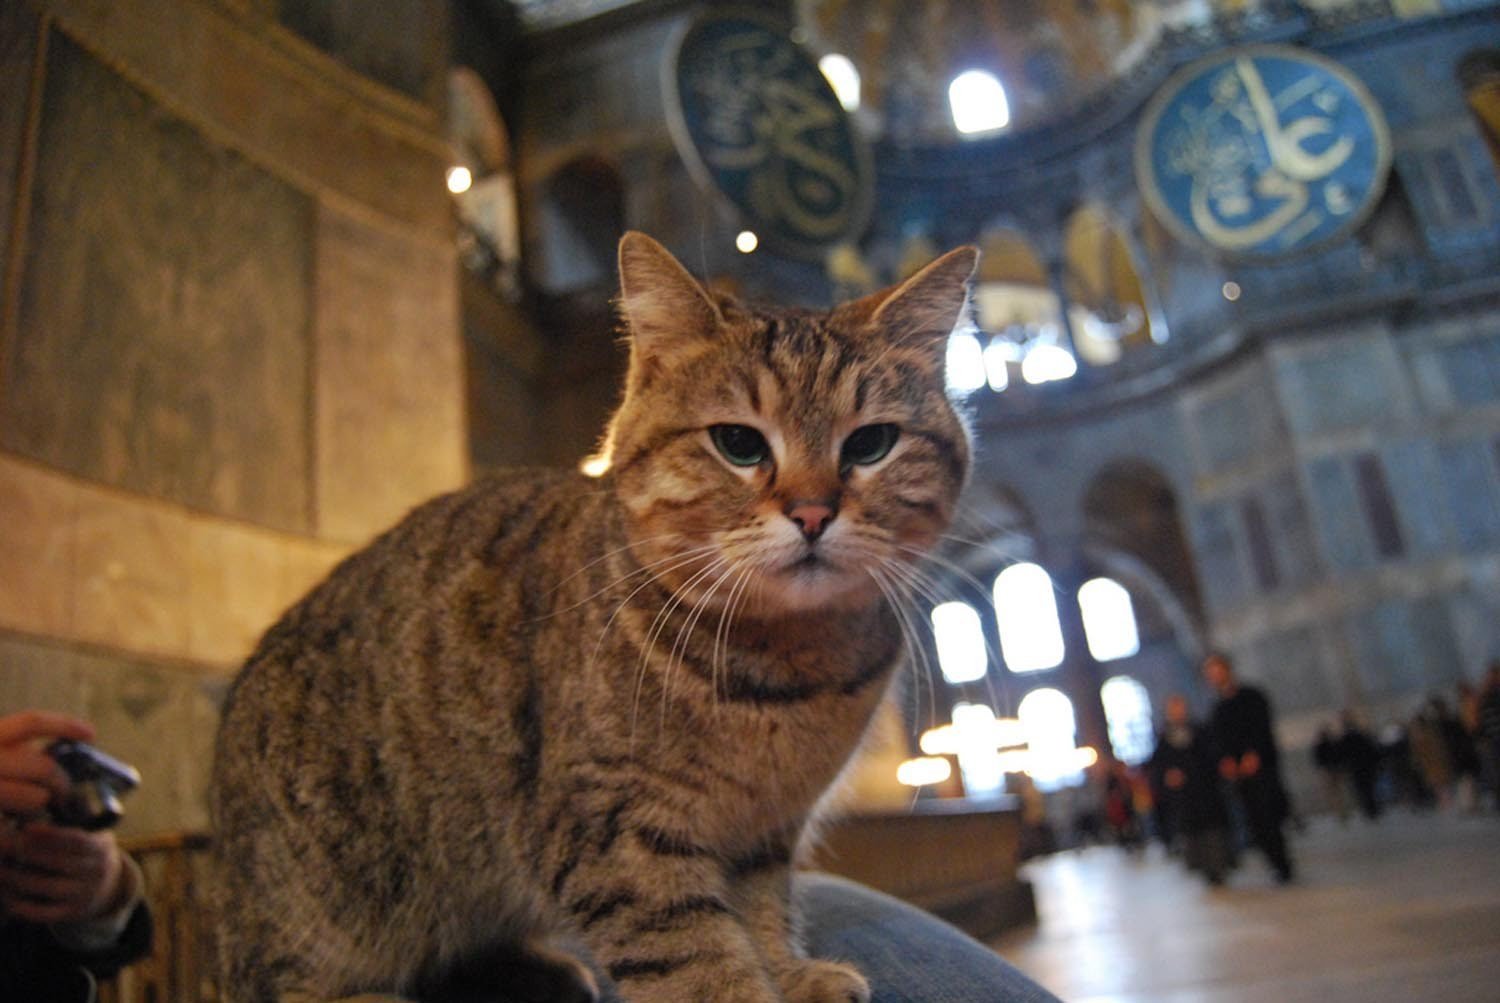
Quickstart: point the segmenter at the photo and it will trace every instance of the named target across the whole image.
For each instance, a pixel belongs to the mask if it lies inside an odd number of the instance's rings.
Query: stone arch
[[[450,71],[448,81],[448,135],[455,156],[478,176],[511,169],[511,145],[505,124],[491,92],[479,73],[467,66],[456,66]]]
[[[1088,484],[1081,501],[1085,546],[1095,551],[1112,550],[1130,556],[1155,573],[1198,626],[1206,623],[1201,593],[1176,494],[1169,480],[1154,466],[1142,460],[1125,459],[1106,464]]]
[[[620,170],[614,163],[596,154],[584,153],[563,164],[542,183],[538,203],[541,258],[534,276],[540,286],[550,293],[563,294],[610,287],[614,280],[616,245],[625,228],[625,187]]]
[[[1496,171],[1500,174],[1500,47],[1470,51],[1458,63],[1456,74],[1466,102],[1487,145]]]

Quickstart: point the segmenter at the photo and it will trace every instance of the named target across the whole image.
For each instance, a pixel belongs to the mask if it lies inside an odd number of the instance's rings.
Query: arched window
[[[1085,582],[1078,591],[1078,600],[1090,653],[1097,661],[1107,661],[1131,656],[1139,652],[1139,639],[1136,620],[1129,592],[1115,580],[1101,577]]]
[[[954,601],[941,604],[932,610],[931,616],[940,668],[946,680],[953,684],[972,682],[983,678],[988,670],[983,631],[979,615],[969,604]]]
[[[1003,85],[993,74],[983,70],[968,70],[954,77],[950,84],[948,94],[954,124],[959,133],[965,135],[992,132],[1006,127],[1010,120],[1009,102]]]
[[[1150,757],[1154,747],[1154,736],[1149,696],[1144,686],[1131,676],[1119,675],[1106,680],[1099,691],[1106,718],[1110,743],[1116,758],[1130,765],[1138,765]]]
[[[1459,81],[1478,128],[1485,139],[1496,167],[1500,171],[1500,48],[1472,52],[1461,61],[1458,71]]]
[[[1076,725],[1073,707],[1068,697],[1057,689],[1043,688],[1032,691],[1023,698],[1018,707],[1018,718],[1028,746],[1029,771],[1032,779],[1041,790],[1053,790],[1081,782],[1082,778],[1076,746]]]
[[[1063,659],[1064,647],[1051,578],[1041,566],[1030,563],[1020,563],[1007,568],[997,576],[994,586],[994,596],[1002,655],[1008,667],[1015,672],[1037,671],[1056,667]]]

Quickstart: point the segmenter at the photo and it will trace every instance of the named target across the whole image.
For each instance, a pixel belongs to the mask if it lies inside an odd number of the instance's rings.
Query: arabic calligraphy
[[[784,36],[757,21],[737,16],[702,20],[689,29],[678,52],[675,69],[678,108],[691,150],[715,185],[760,229],[800,245],[829,246],[849,237],[862,222],[869,177],[847,115],[812,60]]]
[[[1138,150],[1138,173],[1149,201],[1168,224],[1204,240],[1215,249],[1232,254],[1273,255],[1295,251],[1336,238],[1351,229],[1380,195],[1389,161],[1388,139],[1378,110],[1359,82],[1327,59],[1292,48],[1264,46],[1228,52],[1191,67],[1166,87],[1148,114]]]

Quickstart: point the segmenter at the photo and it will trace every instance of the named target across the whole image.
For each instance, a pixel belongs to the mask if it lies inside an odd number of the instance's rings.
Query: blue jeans
[[[943,921],[894,898],[837,877],[805,873],[796,878],[795,889],[804,917],[810,956],[847,961],[859,968],[873,987],[872,1003],[1058,1003],[1057,998],[1024,976],[989,949]],[[606,1001],[615,998],[606,988]]]

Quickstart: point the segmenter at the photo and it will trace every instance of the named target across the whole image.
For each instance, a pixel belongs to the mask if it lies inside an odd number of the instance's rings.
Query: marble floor
[[[1276,887],[1263,860],[1250,854],[1227,887],[1211,890],[1154,847],[1134,858],[1113,847],[1097,847],[1032,861],[1022,871],[1035,885],[1039,924],[1006,935],[993,944],[1013,963],[1069,1003],[1359,1003],[1500,1001],[1500,815],[1480,817],[1394,815],[1375,825],[1316,821],[1292,843],[1300,878],[1290,887]]]

